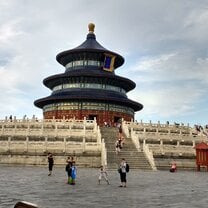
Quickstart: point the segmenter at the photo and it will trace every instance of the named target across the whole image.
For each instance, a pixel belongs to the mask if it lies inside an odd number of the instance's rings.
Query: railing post
[[[101,163],[104,167],[107,166],[107,151],[105,146],[105,142],[103,138],[101,144]]]
[[[47,149],[48,139],[46,135],[45,140],[45,152],[47,152]]]
[[[70,138],[71,134],[72,123],[71,122],[67,125],[70,125],[68,126],[69,128],[68,135]]]
[[[15,119],[14,121],[14,131],[13,133],[15,136],[16,130],[17,123]]]
[[[177,147],[181,146],[180,145],[180,141],[178,139],[177,141]]]
[[[11,137],[8,137],[8,144],[7,151],[10,151],[11,139]]]
[[[146,144],[146,141],[147,140],[143,139],[143,149]]]
[[[26,140],[26,152],[28,152],[28,148],[29,144],[28,145],[29,141],[29,137],[27,135]]]
[[[42,119],[41,126],[41,135],[44,135],[44,119]]]
[[[134,124],[133,119],[131,119],[130,124],[130,126],[133,126]]]
[[[66,137],[64,137],[64,154],[66,151]]]
[[[192,145],[194,148],[196,144],[194,140],[192,141]]]
[[[96,118],[95,116],[93,121],[94,127],[94,132],[98,131],[97,130],[97,125]]]
[[[160,129],[156,128],[156,132],[157,138],[159,135],[159,130]]]
[[[32,122],[35,122],[35,115],[33,115],[32,118]],[[26,114],[24,117],[26,118]]]
[[[27,129],[27,135],[31,134],[30,133],[30,124],[28,120],[26,121],[28,126]]]
[[[131,139],[133,136],[133,127],[131,127],[130,132]]]
[[[1,132],[2,136],[4,133],[4,124],[2,124],[2,128]]]
[[[85,152],[85,148],[86,142],[85,136],[83,136],[82,149],[83,152]]]
[[[97,126],[97,133],[96,131],[97,139],[97,143],[100,144],[101,144],[101,135],[99,126]]]
[[[180,129],[179,132],[179,136],[182,140],[182,129]]]
[[[57,125],[58,127],[58,122],[55,120],[54,124],[55,128],[55,135],[56,137],[58,132],[58,128]]]
[[[83,126],[84,137],[85,135],[86,137],[86,117],[84,117]]]

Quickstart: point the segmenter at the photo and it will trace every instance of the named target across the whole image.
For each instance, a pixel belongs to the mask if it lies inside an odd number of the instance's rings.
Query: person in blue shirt
[[[74,185],[75,185],[75,181],[77,174],[77,169],[75,165],[75,164],[74,160],[72,163],[71,170],[71,183],[69,184]]]

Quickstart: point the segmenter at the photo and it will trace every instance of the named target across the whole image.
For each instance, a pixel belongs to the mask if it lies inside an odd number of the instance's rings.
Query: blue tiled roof
[[[94,70],[90,68],[88,69],[79,69],[70,71],[66,73],[58,74],[45,78],[43,82],[45,86],[49,87],[51,89],[55,86],[60,84],[64,82],[62,81],[67,78],[74,77],[86,77],[87,80],[87,77],[93,78],[93,77],[97,79],[102,79],[103,84],[104,83],[107,83],[113,80],[115,81],[113,82],[117,82],[117,86],[119,86],[126,90],[127,92],[135,88],[135,83],[129,79],[119,76],[116,75],[110,72],[107,72],[101,69],[99,70]],[[99,82],[100,82],[100,80],[96,80]]]
[[[40,99],[35,101],[35,105],[38,107],[42,108],[44,105],[61,101],[68,101],[72,100],[81,101],[92,101],[114,103],[130,107],[134,109],[136,111],[140,110],[144,107],[139,103],[135,102],[129,99],[125,96],[119,93],[118,93],[111,91],[100,90],[90,89],[79,90],[78,88],[77,90],[73,89],[75,90],[66,91],[62,91],[55,93],[50,96]]]
[[[64,51],[58,54],[57,53],[56,59],[58,62],[64,66],[68,63],[69,60],[72,60],[77,56],[75,55],[80,56],[81,53],[90,52],[104,55],[106,53],[116,56],[114,67],[117,68],[123,64],[124,62],[124,58],[120,55],[114,52],[110,51],[106,49],[96,41],[96,39],[95,34],[88,33],[87,38],[80,46],[76,47],[73,49]]]

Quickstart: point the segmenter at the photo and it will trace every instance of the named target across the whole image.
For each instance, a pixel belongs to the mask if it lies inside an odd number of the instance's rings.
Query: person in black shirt
[[[50,153],[48,153],[48,164],[49,172],[48,176],[51,176],[54,163],[53,155]]]

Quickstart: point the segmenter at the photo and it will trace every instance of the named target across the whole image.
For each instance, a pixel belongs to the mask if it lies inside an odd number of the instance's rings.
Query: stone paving
[[[48,176],[47,167],[16,167],[0,166],[0,208],[13,208],[15,203],[19,201],[26,201],[37,204],[40,208],[62,208],[79,207],[92,208],[97,207],[101,208],[106,207],[115,207],[124,208],[131,207],[135,208],[139,207],[144,208],[155,208],[160,207],[164,208],[168,207],[175,208],[193,208],[197,207],[204,208],[208,206],[208,190],[207,186],[208,182],[208,172],[195,172],[179,171],[176,173],[171,173],[167,171],[159,171],[151,172],[146,171],[130,170],[127,177],[128,181],[127,189],[118,187],[119,183],[119,176],[117,171],[109,171],[109,178],[111,183],[109,186],[103,180],[100,186],[97,182],[98,176],[98,169],[90,169],[78,168],[78,173],[77,184],[73,186],[66,184],[66,176],[64,167],[55,167],[52,176]]]

